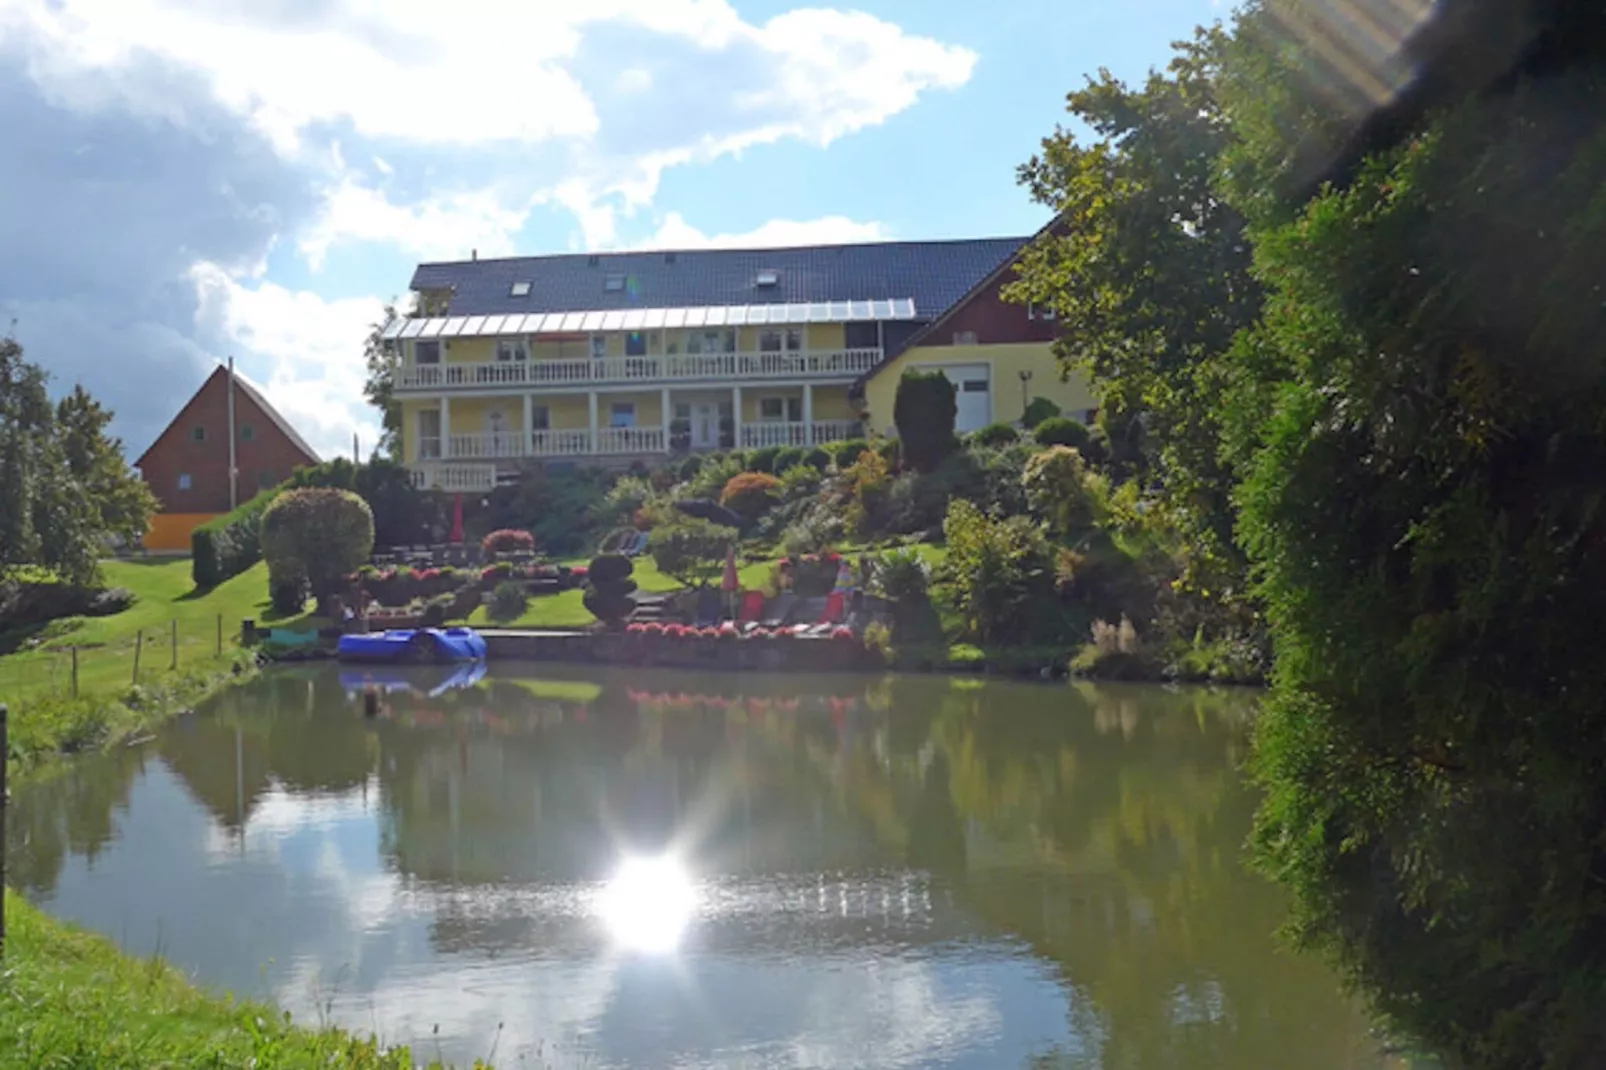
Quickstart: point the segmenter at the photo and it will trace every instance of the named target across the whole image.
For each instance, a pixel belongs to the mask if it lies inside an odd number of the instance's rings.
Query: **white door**
[[[990,364],[946,365],[936,367],[955,386],[956,416],[955,430],[960,434],[977,430],[992,423],[992,412],[990,382]]]
[[[710,402],[699,402],[694,404],[691,425],[691,445],[693,449],[717,449],[720,442],[720,421],[718,404]]]

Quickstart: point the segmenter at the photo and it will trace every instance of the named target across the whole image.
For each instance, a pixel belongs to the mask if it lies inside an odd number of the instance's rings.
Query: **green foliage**
[[[687,587],[699,587],[711,582],[721,574],[732,536],[730,530],[694,517],[681,517],[671,523],[654,528],[649,542],[649,551],[659,571]]]
[[[1272,688],[1256,733],[1255,771],[1266,792],[1253,843],[1261,865],[1293,891],[1293,934],[1333,958],[1390,1025],[1465,1067],[1558,1068],[1598,1064],[1606,1047],[1601,1014],[1606,957],[1601,828],[1606,806],[1606,671],[1597,640],[1606,586],[1606,519],[1599,474],[1606,469],[1606,313],[1598,293],[1606,265],[1606,92],[1595,68],[1521,79],[1437,111],[1364,163],[1351,180],[1302,204],[1279,198],[1299,141],[1283,119],[1321,104],[1299,71],[1310,55],[1247,41],[1232,106],[1245,138],[1232,169],[1235,196],[1253,219],[1257,270],[1271,291],[1261,321],[1235,348],[1236,383],[1225,412],[1225,455],[1242,475],[1240,528],[1272,626],[1277,655]]]
[[[775,446],[768,446],[753,451],[746,459],[746,470],[756,472],[773,474],[776,470],[776,461],[782,455],[783,447]]]
[[[1061,408],[1050,399],[1042,397],[1033,397],[1024,410],[1021,423],[1028,429],[1033,429],[1046,420],[1060,416],[1062,412]]]
[[[116,537],[131,541],[143,536],[156,502],[121,457],[121,443],[104,433],[113,415],[78,388],[53,407],[47,399],[48,373],[23,358],[23,348],[9,336],[0,338],[0,577],[31,565],[41,566],[77,583],[93,583],[106,539]]]
[[[948,553],[942,572],[969,635],[987,643],[1027,638],[1045,619],[1033,614],[1029,604],[1049,589],[1053,566],[1041,531],[1024,517],[991,518],[969,501],[961,498],[950,503],[944,527]]]
[[[824,473],[831,465],[833,461],[832,455],[824,447],[816,446],[810,448],[803,452],[800,463],[801,465],[812,469],[818,473]]]
[[[654,497],[654,488],[648,479],[639,476],[627,475],[619,478],[606,493],[597,509],[597,515],[613,524],[631,524],[638,511]],[[697,474],[694,468],[692,475]]]
[[[773,465],[773,474],[780,475],[804,462],[805,451],[798,447],[783,447],[776,454]]]
[[[305,577],[320,602],[339,590],[346,577],[370,559],[374,547],[373,514],[365,501],[353,492],[329,488],[305,488],[281,493],[262,514],[260,538],[263,553],[272,575],[278,578]]]
[[[676,469],[676,474],[680,481],[689,481],[695,478],[702,468],[704,463],[704,456],[693,452],[680,461]]]
[[[957,447],[954,431],[957,412],[955,386],[941,371],[923,372],[911,370],[904,373],[898,384],[894,406],[894,421],[897,428],[904,462],[921,471],[932,470]]]
[[[787,470],[779,479],[779,494],[783,501],[790,502],[812,498],[821,486],[823,479],[822,471],[812,465],[804,464]]]
[[[592,559],[587,571],[588,584],[583,593],[583,607],[608,627],[616,627],[633,612],[635,605],[631,595],[638,587],[632,576],[634,565],[630,558],[617,554],[604,554]]]
[[[1054,445],[1032,456],[1026,463],[1021,480],[1030,508],[1057,533],[1071,533],[1089,526],[1095,519],[1096,500],[1088,486],[1088,476],[1079,451],[1068,446]]]
[[[985,511],[1003,514],[1023,513],[1026,506],[1020,483],[1020,472],[1028,452],[1018,445],[997,450],[973,446],[949,456],[933,472],[905,472],[894,478],[889,490],[886,529],[900,533],[917,534],[941,528],[950,500],[959,497],[967,498]]]
[[[1088,428],[1079,421],[1064,417],[1053,417],[1043,421],[1035,428],[1033,438],[1038,445],[1047,447],[1054,446],[1076,448],[1079,452],[1088,446],[1090,435]]]
[[[839,470],[845,470],[858,460],[859,456],[871,448],[868,442],[862,439],[851,439],[829,446],[832,464]]]
[[[841,517],[831,507],[818,507],[810,510],[784,530],[781,546],[788,556],[823,553],[843,541],[846,535],[846,527]]]
[[[633,563],[630,558],[620,554],[602,554],[592,559],[587,570],[588,580],[598,584],[611,584],[632,576],[634,569]]]
[[[209,589],[238,574],[262,559],[260,528],[262,515],[279,494],[277,488],[262,492],[230,512],[199,526],[192,531],[192,577],[197,588]]]
[[[269,595],[270,603],[275,611],[282,615],[289,616],[297,615],[304,611],[309,591],[308,582],[304,574],[292,569],[288,574],[274,574],[270,572],[269,587]]]
[[[883,552],[873,563],[872,584],[876,593],[895,602],[916,601],[927,597],[930,579],[930,567],[918,548],[904,547]]]
[[[1019,440],[1020,436],[1015,427],[1007,423],[994,423],[977,430],[972,434],[971,439],[976,444],[989,447],[1002,447],[1014,444]]]
[[[614,480],[609,474],[593,466],[578,466],[573,468],[537,471],[526,474],[515,486],[499,487],[488,496],[488,506],[471,521],[470,527],[481,535],[499,527],[529,531],[542,551],[559,557],[577,554],[594,545],[599,534],[618,525],[603,515],[603,501]]]
[[[504,623],[518,619],[527,609],[529,599],[527,590],[524,584],[513,581],[500,582],[492,591],[490,600],[487,606],[487,615],[492,621]]]
[[[723,488],[720,498],[720,503],[750,522],[757,519],[777,503],[782,482],[774,476],[763,472],[747,472],[733,477]]]
[[[686,494],[693,498],[717,500],[729,480],[747,470],[742,456],[735,454],[725,455],[706,459],[694,478],[686,484]]]
[[[367,374],[363,390],[365,400],[380,411],[382,435],[377,447],[384,454],[395,455],[400,449],[402,426],[402,410],[394,395],[396,375],[401,362],[398,342],[386,342],[383,337],[384,326],[398,316],[398,307],[393,299],[384,306],[379,321],[371,325],[364,343],[364,360]]]
[[[844,519],[848,527],[859,534],[867,534],[884,528],[888,515],[889,498],[892,481],[890,465],[880,452],[871,450],[863,453],[841,476],[848,492],[848,502]]]

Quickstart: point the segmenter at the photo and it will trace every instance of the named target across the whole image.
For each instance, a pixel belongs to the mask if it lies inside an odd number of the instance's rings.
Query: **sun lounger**
[[[772,601],[760,622],[760,626],[771,629],[776,629],[786,625],[796,602],[796,596],[791,593],[784,593]]]

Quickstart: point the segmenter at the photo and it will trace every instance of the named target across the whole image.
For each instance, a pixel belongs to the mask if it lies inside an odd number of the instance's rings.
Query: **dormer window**
[[[755,286],[759,288],[771,288],[777,286],[779,281],[779,272],[773,269],[764,269],[757,272],[755,279]]]
[[[530,294],[532,287],[532,282],[520,280],[513,283],[510,289],[510,296],[515,297],[524,297]]]
[[[610,274],[605,277],[604,286],[604,290],[609,293],[622,292],[625,287],[625,276],[621,274]]]

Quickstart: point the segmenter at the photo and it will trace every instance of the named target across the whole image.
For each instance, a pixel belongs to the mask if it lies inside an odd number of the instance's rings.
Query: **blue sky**
[[[0,240],[12,253],[0,267],[0,313],[62,388],[79,379],[119,410],[117,430],[140,453],[220,358],[229,353],[318,448],[344,449],[354,429],[371,442],[376,421],[360,400],[362,334],[384,298],[402,294],[418,260],[641,246],[752,245],[1030,233],[1045,217],[1014,182],[1014,170],[1063,117],[1064,94],[1101,65],[1130,80],[1167,59],[1169,43],[1224,12],[1209,0],[1136,0],[1130,4],[879,0],[810,9],[782,0],[526,0],[517,6],[493,0],[254,0],[251,5],[168,0],[0,0],[0,119],[27,171],[0,187]]]

